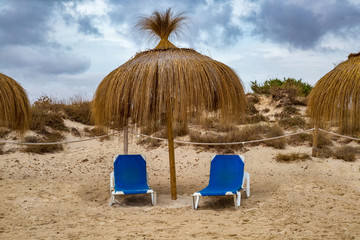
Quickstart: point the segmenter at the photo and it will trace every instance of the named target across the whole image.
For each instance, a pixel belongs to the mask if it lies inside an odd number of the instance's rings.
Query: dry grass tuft
[[[310,160],[311,158],[308,154],[298,153],[292,153],[288,154],[277,154],[275,158],[277,162],[285,162],[287,163],[297,161],[301,161]]]
[[[282,119],[278,120],[279,125],[280,125],[287,129],[296,128],[304,128],[306,126],[306,122],[305,118],[304,118],[300,116],[293,116],[295,117],[284,118],[280,118]]]
[[[333,144],[333,143],[327,135],[328,134],[325,134],[321,132],[319,132],[318,135],[318,142],[317,146],[320,150],[321,149],[328,146],[332,146]],[[312,146],[313,144],[313,139],[312,135],[310,135],[309,142],[309,146]]]
[[[27,145],[25,149],[24,148],[24,152],[30,153],[41,154],[57,152],[64,150],[61,144],[56,144],[54,145]],[[34,136],[28,136],[24,138],[25,142],[36,143],[45,143],[62,141],[65,137],[58,132],[54,132],[52,133],[48,133],[45,138],[41,138]]]
[[[92,128],[86,127],[83,128],[84,132],[88,134],[88,136],[92,137],[96,136],[100,136],[108,134],[107,133],[106,129],[103,127],[99,127],[97,126]]]
[[[307,133],[301,133],[296,135],[290,136],[288,143],[289,145],[296,146],[303,145],[305,143],[309,144],[309,140],[310,142],[312,138],[312,135]]]
[[[348,162],[354,162],[355,160],[355,155],[359,153],[359,149],[355,147],[349,146],[344,146],[337,148],[334,152],[334,157],[338,159],[341,159]]]
[[[254,140],[258,140],[263,138],[267,138],[279,136],[284,134],[283,130],[277,125],[271,126],[263,124],[255,124],[251,125],[247,125],[240,129],[236,128],[232,131],[225,133],[208,133],[202,134],[199,132],[191,132],[189,136],[191,141],[195,142],[208,143],[223,143],[249,141]],[[262,144],[279,149],[284,149],[286,142],[285,138],[280,139],[272,140],[264,142],[255,143],[251,143],[248,145],[254,146]],[[210,149],[216,149],[221,150],[221,148],[230,148],[234,150],[242,149],[242,144],[238,144],[236,145],[231,145],[226,147],[219,145],[214,145],[204,147]]]
[[[152,149],[157,148],[161,146],[161,141],[151,138],[144,137],[146,138],[140,138],[137,142],[137,144],[142,145],[144,145],[148,148]]]
[[[69,103],[65,104],[65,103],[62,104],[63,110],[65,113],[68,119],[88,125],[92,125],[91,116],[91,102],[85,99],[79,95],[76,95],[70,99]]]
[[[194,142],[207,143],[224,143],[241,141],[245,138],[244,137],[242,133],[238,128],[237,130],[226,133],[227,134],[211,133],[202,134],[199,132],[192,132],[189,134],[190,138],[190,141]],[[234,145],[211,145],[199,146],[205,149],[210,149],[218,151],[223,153],[224,151],[229,153],[230,152],[234,150],[238,150],[243,148],[242,144],[238,144]]]
[[[0,138],[4,138],[12,131],[10,129],[2,127],[0,127]]]
[[[286,138],[281,138],[279,139],[278,139],[267,141],[264,142],[266,146],[268,146],[272,147],[276,149],[284,149],[286,144]],[[279,136],[284,135],[284,130],[277,125],[275,125],[270,127],[269,127],[266,134],[266,138],[270,138]]]
[[[4,152],[3,148],[4,144],[0,144],[0,155],[3,155],[4,153]]]

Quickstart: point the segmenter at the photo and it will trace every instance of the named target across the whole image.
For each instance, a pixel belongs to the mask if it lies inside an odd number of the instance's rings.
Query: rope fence
[[[314,128],[306,130],[300,132],[292,133],[270,138],[254,140],[246,141],[233,142],[219,143],[204,143],[196,142],[180,141],[174,140],[175,143],[185,144],[198,145],[234,145],[252,143],[261,142],[273,140],[287,137],[304,133],[315,130],[314,129]],[[138,136],[144,136],[150,138],[151,138],[162,141],[167,140],[167,139],[155,137],[149,135],[143,134],[137,132],[131,131],[133,133],[137,135]]]
[[[80,142],[89,141],[97,139],[102,138],[113,135],[115,135],[120,132],[116,132],[112,133],[99,136],[97,136],[90,138],[81,139],[77,140],[73,140],[57,142],[50,142],[38,143],[24,142],[6,141],[0,141],[0,145],[2,143],[14,144],[19,145],[53,145],[62,144],[75,143]]]
[[[269,141],[301,134],[309,132],[314,130],[314,128],[309,129],[298,132],[286,134],[280,136],[262,139],[245,141],[234,142],[212,143],[191,142],[187,141],[182,141],[174,140],[175,143],[195,145],[232,145],[245,144],[262,142]],[[94,136],[96,137],[82,139],[57,142],[34,143],[28,142],[5,141],[0,141],[0,144],[5,143],[9,144],[26,145],[50,145],[65,144],[81,142],[89,141],[102,138],[120,133],[119,131],[99,136]],[[168,139],[156,137],[144,134],[131,130],[128,131],[132,133],[138,136],[138,137],[143,136],[149,138],[155,139],[161,141],[165,141]],[[360,141],[360,138],[356,138],[344,135],[339,134],[321,129],[319,128],[318,130],[326,133],[341,137],[347,138],[353,140]]]
[[[328,131],[324,130],[319,128],[318,130],[325,133],[331,134],[336,136],[345,138],[353,140],[360,141],[360,138],[351,137],[349,136],[343,135]]]

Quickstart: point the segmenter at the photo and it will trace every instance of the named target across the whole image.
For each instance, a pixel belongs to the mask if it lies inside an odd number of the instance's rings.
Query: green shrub
[[[30,124],[30,129],[35,131],[39,133],[45,133],[47,132],[45,128],[47,126],[55,130],[64,131],[68,131],[68,128],[64,125],[63,114],[61,113],[62,105],[57,103],[53,100],[47,96],[42,96],[36,101],[34,103],[31,109],[31,114],[32,116]]]
[[[284,78],[284,80],[281,80],[277,78],[273,78],[275,79],[270,79],[265,81],[263,84],[259,84],[255,81],[251,83],[251,88],[254,93],[270,95],[271,94],[275,92],[273,90],[284,88],[283,89],[291,87],[298,89],[299,93],[298,97],[299,96],[305,96],[309,95],[310,91],[312,90],[312,86],[310,84],[302,82],[302,79],[297,80],[293,78]]]

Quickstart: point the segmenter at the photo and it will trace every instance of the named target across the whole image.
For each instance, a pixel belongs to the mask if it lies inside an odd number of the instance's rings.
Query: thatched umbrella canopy
[[[332,125],[339,126],[344,131],[355,131],[360,129],[360,53],[355,54],[350,54],[347,60],[339,64],[332,70],[321,78],[316,84],[309,96],[308,107],[308,112],[314,123],[318,125],[326,121],[331,121]]]
[[[173,122],[187,123],[189,117],[200,116],[202,112],[215,110],[219,117],[230,120],[242,117],[246,106],[246,100],[241,81],[234,71],[223,63],[214,60],[191,49],[177,48],[168,40],[169,36],[181,27],[185,18],[182,14],[174,15],[170,9],[165,12],[155,12],[149,17],[143,18],[138,25],[142,30],[148,31],[160,38],[160,42],[154,49],[136,54],[133,58],[114,70],[102,80],[98,87],[93,100],[92,110],[93,118],[97,124],[126,126],[129,119],[141,126],[151,126],[159,124],[162,115],[166,114],[169,146],[170,172],[172,195],[172,199],[176,199],[176,186],[173,139]]]
[[[25,131],[29,127],[30,117],[30,104],[26,93],[24,89],[13,79],[1,73],[0,74],[0,126],[5,126],[21,132]]]

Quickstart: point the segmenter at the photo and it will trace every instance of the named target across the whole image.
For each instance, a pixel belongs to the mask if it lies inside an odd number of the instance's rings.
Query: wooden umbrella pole
[[[173,125],[172,122],[173,121],[171,107],[168,107],[167,112],[167,131],[168,141],[169,157],[170,173],[171,193],[171,199],[176,201],[177,197],[176,176],[175,163],[174,143]]]
[[[316,124],[313,131],[313,140],[312,155],[313,157],[317,157],[319,156],[319,152],[317,147],[318,145],[318,128],[317,124]]]
[[[128,154],[128,126],[125,126],[124,129],[124,143],[123,150],[123,154],[126,155]]]

